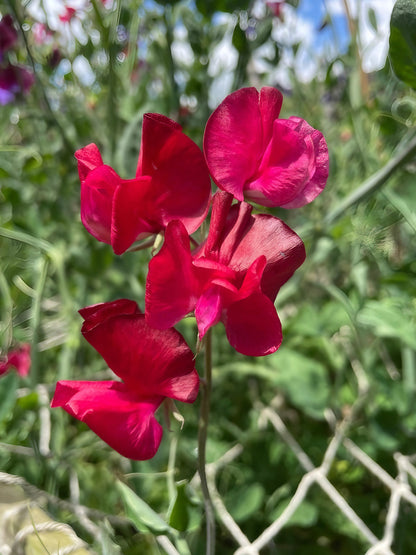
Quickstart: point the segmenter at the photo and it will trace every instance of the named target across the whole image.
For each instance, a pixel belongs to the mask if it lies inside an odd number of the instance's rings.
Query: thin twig
[[[206,539],[206,555],[214,555],[215,551],[215,517],[214,510],[207,481],[206,470],[206,446],[208,427],[210,404],[210,398],[212,383],[212,340],[211,329],[209,329],[205,336],[205,380],[202,386],[199,424],[198,433],[198,470],[200,478],[201,490],[203,495],[205,507],[206,527],[207,538]]]

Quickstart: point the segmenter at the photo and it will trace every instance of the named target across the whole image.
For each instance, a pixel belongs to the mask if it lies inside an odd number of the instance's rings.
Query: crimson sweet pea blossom
[[[125,457],[136,460],[144,460],[153,457],[157,450],[162,436],[162,428],[156,419],[154,413],[166,397],[189,403],[195,401],[199,386],[199,378],[194,366],[193,354],[180,334],[174,329],[160,331],[151,328],[145,323],[145,318],[134,301],[123,299],[112,302],[103,303],[87,307],[79,311],[85,320],[82,329],[83,335],[102,356],[108,365],[122,381],[58,381],[51,407],[62,407],[71,415],[87,424],[100,438]]]
[[[263,87],[260,92],[252,87],[238,90],[227,96],[210,117],[207,123],[204,136],[204,151],[209,170],[213,179],[219,188],[229,192],[237,199],[241,201],[245,198],[265,206],[280,206],[284,208],[298,208],[310,202],[324,189],[328,176],[328,148],[321,132],[313,128],[304,120],[298,117],[279,119],[282,102],[282,94],[278,90],[271,87]]]
[[[30,344],[24,343],[18,347],[8,352],[6,358],[2,362],[0,359],[0,376],[8,372],[11,368],[15,368],[19,376],[24,377],[28,375],[30,369],[31,363],[31,358],[30,356],[31,348]]]
[[[0,21],[0,61],[2,58],[3,53],[7,51],[13,47],[17,41],[18,37],[17,32],[14,26],[12,16],[9,14],[5,14]]]
[[[161,329],[168,328],[194,310],[199,332],[199,338],[203,337],[208,329],[220,321],[224,323],[229,342],[240,353],[251,356],[262,356],[276,351],[281,344],[282,336],[281,325],[273,303],[280,288],[303,262],[305,257],[304,245],[299,237],[279,219],[270,215],[261,214],[251,215],[252,207],[244,201],[232,205],[233,198],[231,194],[220,191],[214,195],[210,227],[207,240],[191,253],[189,238],[185,228],[180,221],[172,221],[167,226],[164,244],[158,254],[150,261],[146,289],[146,319],[150,326]]]
[[[141,147],[135,179],[124,180],[109,166],[104,164],[98,148],[95,144],[91,144],[75,152],[81,183],[81,219],[87,230],[99,240],[112,245],[114,252],[119,255],[129,248],[133,242],[164,230],[169,222],[174,219],[180,219],[189,233],[193,233],[200,225],[207,214],[211,192],[210,180],[202,152],[196,144],[182,132],[181,126],[163,115],[155,114],[145,114],[143,121]]]
[[[7,66],[0,68],[0,105],[5,105],[14,101],[17,95],[27,93],[30,89],[34,82],[34,74],[29,69],[24,66],[8,64]]]

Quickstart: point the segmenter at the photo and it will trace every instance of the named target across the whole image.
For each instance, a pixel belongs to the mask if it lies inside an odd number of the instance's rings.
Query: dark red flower
[[[24,377],[28,375],[30,368],[31,364],[31,360],[30,353],[31,349],[30,344],[25,343],[17,348],[12,350],[7,354],[6,359],[2,361],[0,359],[0,375],[2,375],[9,371],[10,368],[15,368],[20,377]]]
[[[240,353],[251,356],[261,356],[277,351],[282,339],[281,325],[274,306],[274,301],[280,288],[303,262],[305,257],[304,245],[299,237],[279,219],[265,214],[251,215],[252,207],[243,201],[232,205],[233,196],[225,192],[217,192],[214,197],[210,228],[207,240],[195,251],[191,252],[188,234],[180,221],[173,221],[167,226],[164,245],[158,254],[150,261],[146,289],[146,321],[153,327],[161,329],[169,328],[189,313],[195,313],[200,339],[204,336],[208,328],[220,321],[224,323],[227,336],[232,346]]]
[[[17,32],[14,26],[12,18],[10,14],[5,14],[0,21],[0,61],[2,57],[2,54],[14,46],[17,41],[18,37]]]
[[[27,93],[33,84],[34,82],[34,74],[24,66],[15,66],[9,63],[6,67],[0,68],[0,104],[3,105],[7,104],[13,101],[18,94]]]
[[[98,147],[93,143],[75,152],[81,183],[81,219],[87,230],[99,240],[112,245],[114,252],[120,254],[127,250],[133,242],[147,236],[161,232],[171,220],[180,219],[189,233],[194,232],[200,225],[207,214],[211,192],[210,180],[202,152],[196,144],[182,132],[180,125],[160,114],[145,114],[143,121],[141,147],[135,179],[123,180],[110,166],[104,165]]]
[[[286,120],[279,117],[283,97],[279,90],[266,86],[259,92],[253,87],[238,90],[228,96],[211,115],[206,126],[204,138],[204,151],[209,170],[218,187],[234,195],[236,199],[241,201],[245,198],[265,206],[281,206],[285,208],[293,208],[302,206],[312,201],[324,188],[328,177],[328,149],[322,133],[314,129],[303,119],[294,116]]]
[[[102,356],[108,365],[122,381],[58,381],[51,407],[62,407],[71,415],[84,422],[102,439],[123,456],[136,460],[144,460],[153,457],[157,450],[162,436],[162,428],[155,418],[154,413],[166,397],[189,403],[195,401],[199,387],[199,378],[194,366],[193,354],[180,334],[174,329],[160,331],[150,328],[135,302],[125,299],[99,304],[81,309],[80,313],[85,319],[81,332],[87,340]]]

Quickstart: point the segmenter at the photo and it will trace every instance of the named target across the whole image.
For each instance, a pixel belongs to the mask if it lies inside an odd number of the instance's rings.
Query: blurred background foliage
[[[164,552],[154,535],[168,533],[181,553],[204,553],[203,507],[195,481],[198,406],[180,406],[186,421],[182,432],[174,421],[153,461],[130,462],[112,451],[85,426],[59,410],[49,411],[49,401],[58,379],[100,379],[109,375],[100,356],[80,337],[79,307],[123,297],[134,298],[142,308],[149,252],[129,253],[117,258],[109,246],[99,243],[86,232],[79,218],[79,183],[73,151],[93,141],[99,145],[105,161],[126,178],[134,174],[140,143],[141,118],[145,112],[160,112],[180,122],[186,132],[201,146],[205,123],[215,105],[238,86],[280,85],[273,72],[287,48],[295,55],[299,45],[278,43],[272,31],[284,22],[285,14],[296,11],[298,2],[288,2],[279,17],[262,2],[219,0],[191,2],[96,0],[74,3],[75,11],[69,14],[61,3],[62,21],[41,2],[1,0],[0,13],[13,16],[19,40],[7,55],[11,63],[25,65],[36,77],[31,90],[0,107],[0,345],[4,356],[16,343],[32,344],[32,367],[27,379],[10,373],[0,378],[0,471],[20,477],[50,495],[48,511],[53,519],[68,524],[97,553],[149,554]],[[289,67],[291,87],[286,87],[282,116],[299,115],[324,133],[330,149],[330,176],[326,191],[310,205],[295,211],[269,210],[286,221],[305,241],[308,259],[277,297],[277,307],[283,322],[284,342],[279,352],[266,358],[250,359],[232,351],[220,325],[214,331],[214,384],[208,446],[208,461],[215,461],[237,443],[244,447],[241,456],[218,472],[217,487],[223,502],[249,539],[255,539],[288,505],[304,472],[293,453],[271,428],[259,428],[258,419],[263,406],[272,405],[316,466],[334,433],[332,424],[354,411],[348,434],[377,464],[395,477],[394,453],[415,454],[416,338],[416,214],[415,161],[416,99],[413,80],[406,82],[400,45],[392,44],[394,74],[389,63],[371,75],[363,71],[352,17],[349,47],[331,60],[322,59],[318,74],[309,82],[301,82]],[[363,553],[369,545],[318,487],[314,488],[283,531],[270,545],[267,553],[340,554]],[[330,480],[378,537],[382,536],[389,492],[341,447],[330,469]],[[413,553],[415,542],[416,511],[411,505],[400,512],[393,547],[395,553]],[[99,519],[91,512],[92,527],[77,511],[56,502],[57,497],[101,511]],[[234,553],[235,545],[219,526],[217,542],[218,554]],[[197,335],[192,318],[178,326],[192,347]],[[130,499],[123,483],[129,485],[142,500]],[[399,16],[393,41],[404,36]],[[322,25],[332,25],[327,13]],[[123,518],[130,514],[135,526]]]

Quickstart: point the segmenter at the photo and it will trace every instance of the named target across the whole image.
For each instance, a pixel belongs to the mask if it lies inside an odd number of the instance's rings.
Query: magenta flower
[[[11,14],[5,14],[0,21],[0,61],[2,58],[3,53],[7,51],[13,47],[17,41],[18,37],[17,32],[13,24],[13,20]]]
[[[120,254],[127,250],[135,241],[163,231],[170,221],[176,219],[181,220],[188,232],[193,233],[200,225],[207,214],[211,192],[210,180],[202,152],[196,144],[182,132],[180,125],[160,114],[145,114],[143,122],[141,146],[135,179],[124,180],[110,167],[103,164],[100,152],[95,144],[91,144],[77,151],[75,155],[78,160],[78,166],[81,183],[81,219],[87,230],[100,241],[111,244],[115,253]]]
[[[65,9],[64,13],[60,15],[59,16],[60,21],[65,22],[63,23],[68,23],[75,17],[76,13],[77,10],[75,8],[66,6]]]
[[[195,313],[200,339],[208,329],[220,321],[224,323],[229,342],[240,353],[251,356],[261,356],[277,351],[282,339],[281,325],[274,306],[274,301],[280,288],[303,262],[305,257],[304,245],[299,237],[279,219],[265,214],[251,215],[252,207],[244,202],[232,205],[233,196],[225,192],[217,192],[214,197],[210,228],[207,240],[191,253],[188,234],[180,221],[170,222],[166,229],[164,246],[150,262],[146,288],[146,319],[150,326],[161,329],[169,328],[189,313]]]
[[[31,363],[31,359],[30,354],[31,348],[30,344],[25,343],[15,349],[11,350],[3,361],[0,360],[0,376],[8,372],[11,368],[15,368],[19,376],[24,377],[28,375],[30,369]]]
[[[9,63],[6,67],[0,68],[0,105],[4,105],[14,101],[16,95],[26,93],[29,91],[34,82],[34,75],[30,70],[23,66],[15,66]]]
[[[199,378],[194,366],[193,354],[180,334],[174,329],[161,331],[149,328],[135,301],[123,299],[87,307],[79,311],[85,320],[82,329],[83,336],[102,356],[108,365],[122,381],[58,381],[51,407],[62,407],[71,415],[84,422],[111,447],[127,458],[138,460],[150,459],[156,453],[162,437],[162,428],[156,419],[154,413],[166,397],[189,403],[195,402],[199,387]]]
[[[325,140],[321,132],[312,128],[306,121],[298,117],[278,119],[282,103],[282,94],[276,89],[264,86],[259,93],[255,88],[243,88],[229,95],[210,116],[206,126],[204,138],[204,152],[209,170],[218,187],[230,193],[237,199],[241,201],[245,198],[265,206],[280,206],[286,208],[300,207],[312,201],[324,189],[328,175],[328,152]]]

